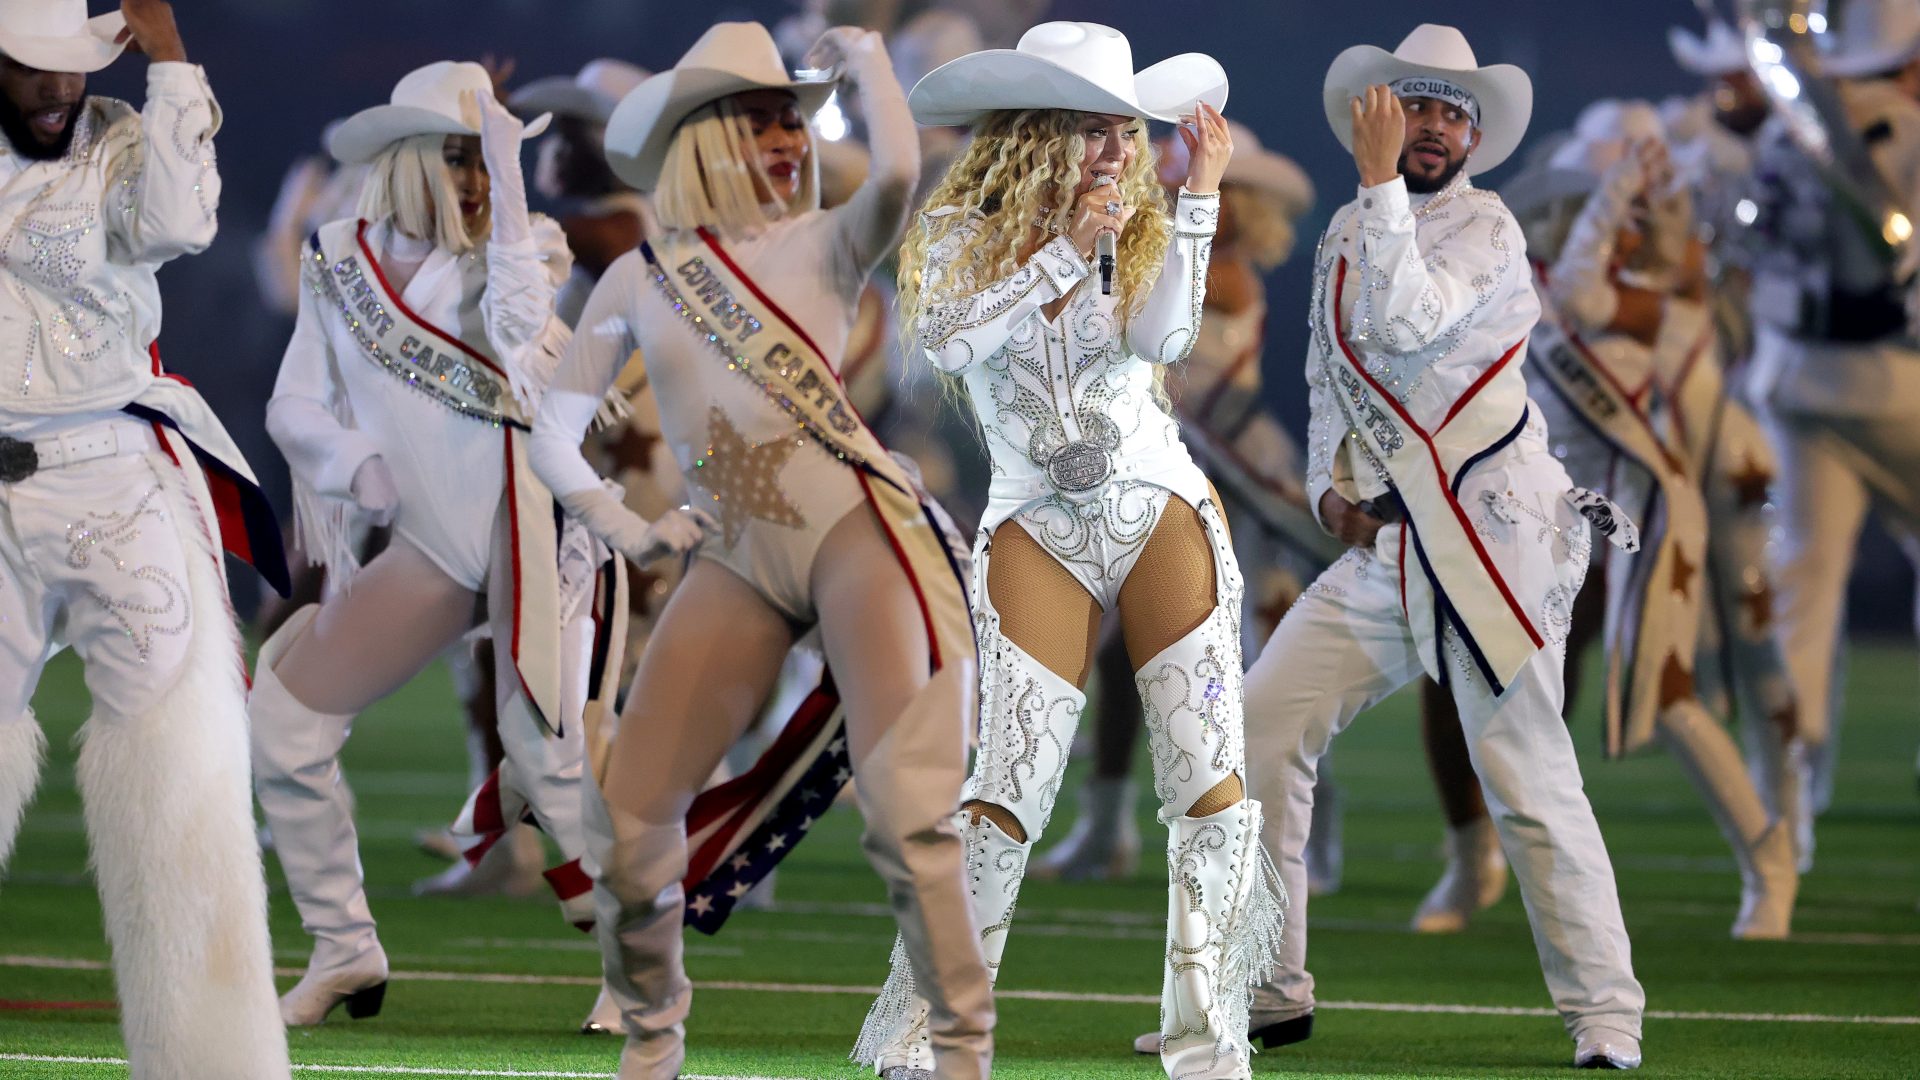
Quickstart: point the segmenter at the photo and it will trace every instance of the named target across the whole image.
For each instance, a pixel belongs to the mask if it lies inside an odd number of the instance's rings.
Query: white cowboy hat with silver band
[[[485,68],[473,62],[440,61],[412,71],[397,83],[388,104],[365,109],[342,121],[328,139],[329,151],[335,159],[348,165],[372,162],[386,147],[401,139],[424,134],[480,135],[481,125],[478,102],[468,94],[493,95],[492,80]],[[526,124],[522,138],[532,138],[546,129],[551,117],[543,115]]]
[[[1331,64],[1323,89],[1323,103],[1329,123],[1342,145],[1352,150],[1351,99],[1362,96],[1368,86],[1406,81],[1399,91],[1402,96],[1446,96],[1455,89],[1470,96],[1478,111],[1479,144],[1470,154],[1463,170],[1471,176],[1496,168],[1519,147],[1531,117],[1533,94],[1530,78],[1517,66],[1502,64],[1481,67],[1463,34],[1454,27],[1424,24],[1412,31],[1392,53],[1371,45],[1354,46],[1340,53]],[[1432,81],[1431,94],[1415,94],[1407,91],[1420,88],[1422,78]]]
[[[1201,53],[1183,53],[1136,72],[1128,39],[1116,29],[1091,22],[1044,22],[1026,31],[1015,49],[984,50],[954,59],[922,77],[908,95],[915,121],[927,126],[965,126],[996,110],[1061,109],[1177,122],[1201,101],[1223,110],[1228,96],[1228,78],[1216,59]]]
[[[547,113],[604,126],[621,100],[651,74],[646,70],[622,60],[602,58],[590,61],[574,76],[553,76],[532,81],[510,95],[507,104],[517,115],[530,116]]]
[[[605,142],[609,164],[620,178],[640,191],[651,191],[656,184],[674,133],[687,117],[710,102],[741,92],[765,89],[792,91],[802,114],[809,118],[831,97],[838,84],[838,76],[798,80],[786,70],[771,34],[758,22],[726,22],[709,28],[672,69],[650,77],[624,97],[608,122]]]
[[[118,10],[89,19],[86,0],[0,0],[0,53],[23,65],[42,71],[61,73],[91,73],[107,67],[121,54],[126,45],[115,41],[125,26],[124,15]]]
[[[1669,47],[1677,65],[1685,71],[1707,78],[1719,77],[1750,69],[1745,39],[1739,32],[1722,20],[1716,18],[1708,23],[1704,35],[1695,34],[1680,26],[1670,27],[1668,33]]]
[[[1901,67],[1920,53],[1920,0],[1855,0],[1830,17],[1829,30],[1816,36],[1816,43],[1821,47],[1823,74],[1841,78],[1859,78],[1877,75]]]

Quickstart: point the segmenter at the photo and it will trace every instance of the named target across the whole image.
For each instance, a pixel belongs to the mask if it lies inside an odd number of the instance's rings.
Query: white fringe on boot
[[[885,1048],[899,1040],[905,1026],[915,1022],[916,1014],[921,1025],[926,1022],[926,1008],[916,991],[914,977],[903,941],[898,933],[889,958],[890,972],[864,1021],[849,1059],[872,1068]]]
[[[0,723],[0,881],[4,881],[5,873],[24,813],[34,798],[45,757],[46,738],[30,708],[15,722]]]
[[[107,935],[112,947],[122,1025],[133,1080],[287,1080],[287,1047],[273,982],[267,926],[265,882],[252,813],[250,757],[240,645],[212,543],[177,475],[165,480],[174,523],[182,535],[193,626],[191,643],[178,679],[137,717],[96,713],[85,726],[77,773]]]

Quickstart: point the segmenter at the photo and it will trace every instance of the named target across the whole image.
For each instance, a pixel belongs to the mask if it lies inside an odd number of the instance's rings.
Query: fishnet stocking
[[[987,575],[988,598],[999,617],[1002,634],[1048,670],[1077,687],[1083,687],[1092,667],[1101,613],[1099,605],[1084,587],[1019,524],[1008,520],[994,531]],[[973,799],[962,807],[977,821],[984,817],[1017,842],[1025,843],[1027,834],[1010,810]]]
[[[1127,651],[1136,671],[1199,626],[1213,611],[1217,604],[1213,547],[1195,510],[1183,500],[1169,497],[1152,533],[1118,594],[1118,610]]]
[[[1221,781],[1197,800],[1186,812],[1186,816],[1198,818],[1212,815],[1239,803],[1245,798],[1244,786],[1238,774],[1232,775]]]
[[[1083,685],[1092,668],[1101,610],[1082,585],[1018,524],[1008,521],[995,530],[988,570],[988,593],[1004,634],[1031,657],[1077,687]],[[1217,606],[1214,550],[1196,510],[1182,499],[1170,497],[1118,596],[1122,636],[1135,670],[1201,625]],[[1188,809],[1187,816],[1204,817],[1242,801],[1245,787],[1237,774],[1217,784]],[[1026,832],[1007,809],[976,799],[963,807],[977,821],[984,816],[1017,842],[1025,842]]]
[[[1041,665],[1076,687],[1083,687],[1091,670],[1101,611],[1097,602],[1075,578],[1020,525],[1009,520],[994,531],[987,577],[988,596],[1000,620],[1001,633]]]

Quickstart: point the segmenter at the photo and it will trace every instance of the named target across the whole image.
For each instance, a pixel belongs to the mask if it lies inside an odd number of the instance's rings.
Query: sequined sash
[[[314,291],[324,307],[341,318],[366,358],[422,394],[460,414],[486,422],[530,428],[531,419],[510,390],[505,373],[483,343],[470,343],[433,325],[414,313],[390,286],[366,242],[367,221],[344,220],[324,226],[310,237],[302,267],[303,284]]]
[[[1405,534],[1433,593],[1433,614],[1453,629],[1496,694],[1501,692],[1546,642],[1493,561],[1454,493],[1453,482],[1432,435],[1420,426],[1397,398],[1380,386],[1349,346],[1341,310],[1347,262],[1341,257],[1327,301],[1338,352],[1324,361],[1332,368],[1333,396],[1364,452],[1385,471],[1405,511]],[[1443,629],[1436,624],[1425,666],[1443,679],[1445,668],[1438,654]]]
[[[690,331],[703,340],[719,364],[754,383],[807,434],[838,459],[875,474],[905,492],[914,486],[862,421],[832,365],[803,328],[787,318],[739,268],[714,236],[702,229],[692,233],[681,231],[640,247],[654,283]]]
[[[900,723],[969,731],[977,716],[977,652],[962,570],[954,551],[966,549],[922,489],[861,421],[828,359],[800,326],[745,275],[717,239],[703,230],[639,247],[655,282],[679,317],[710,348],[714,363],[754,382],[818,444],[852,468],[915,598],[928,635],[930,680]],[[688,814],[688,869],[683,881],[686,924],[712,934],[726,919],[737,901],[785,856],[852,773],[844,710],[830,669],[756,764],[740,776],[702,792]],[[605,749],[591,758],[597,779],[604,776]],[[604,747],[602,737],[589,730],[589,742]]]
[[[1605,636],[1608,657],[1605,708],[1605,751],[1614,757],[1641,749],[1654,739],[1659,713],[1676,701],[1694,696],[1695,648],[1705,585],[1704,571],[1708,525],[1704,498],[1687,462],[1657,431],[1653,422],[1602,361],[1547,305],[1529,351],[1551,388],[1593,432],[1652,479],[1647,506],[1628,508],[1638,514],[1642,547],[1638,555],[1610,554]]]
[[[455,412],[500,429],[504,440],[506,530],[494,543],[508,545],[507,558],[495,559],[488,585],[489,606],[510,605],[503,623],[505,650],[522,691],[549,730],[560,733],[567,721],[561,691],[563,674],[558,575],[558,534],[553,496],[531,467],[527,452],[531,419],[510,389],[505,373],[483,344],[471,344],[431,324],[410,309],[386,279],[366,242],[367,222],[346,219],[325,225],[309,239],[302,277],[329,312],[339,317],[365,357],[408,387]],[[345,536],[352,505],[317,498],[296,479],[296,503],[310,507],[306,517],[325,515],[333,520],[302,523],[314,550],[339,552],[343,545],[320,538]],[[329,561],[329,587],[343,587],[356,568],[349,549]]]

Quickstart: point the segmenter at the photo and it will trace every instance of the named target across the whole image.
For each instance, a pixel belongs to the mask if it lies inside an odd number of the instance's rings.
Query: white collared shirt
[[[1473,389],[1475,405],[1502,414],[1491,419],[1505,431],[1518,422],[1526,399],[1523,345],[1540,314],[1520,227],[1496,193],[1475,189],[1464,174],[1436,194],[1410,197],[1402,177],[1358,192],[1357,198],[1336,212],[1316,251],[1306,375],[1309,386],[1308,493],[1316,516],[1321,495],[1332,486],[1351,502],[1375,499],[1388,492],[1387,476],[1367,458],[1335,395],[1330,372],[1345,361],[1327,305],[1343,259],[1346,267],[1341,313],[1347,345],[1377,382],[1402,403],[1415,422],[1430,435],[1441,431],[1458,402]],[[1511,351],[1512,357],[1490,381],[1481,378]]]
[[[149,349],[160,333],[161,306],[155,270],[178,255],[202,252],[214,238],[220,185],[212,139],[221,117],[200,66],[162,61],[149,66],[147,100],[141,113],[119,100],[90,96],[77,113],[71,150],[57,161],[23,159],[0,139],[0,432],[17,436],[48,432],[79,416],[120,409],[139,395],[154,378]]]

